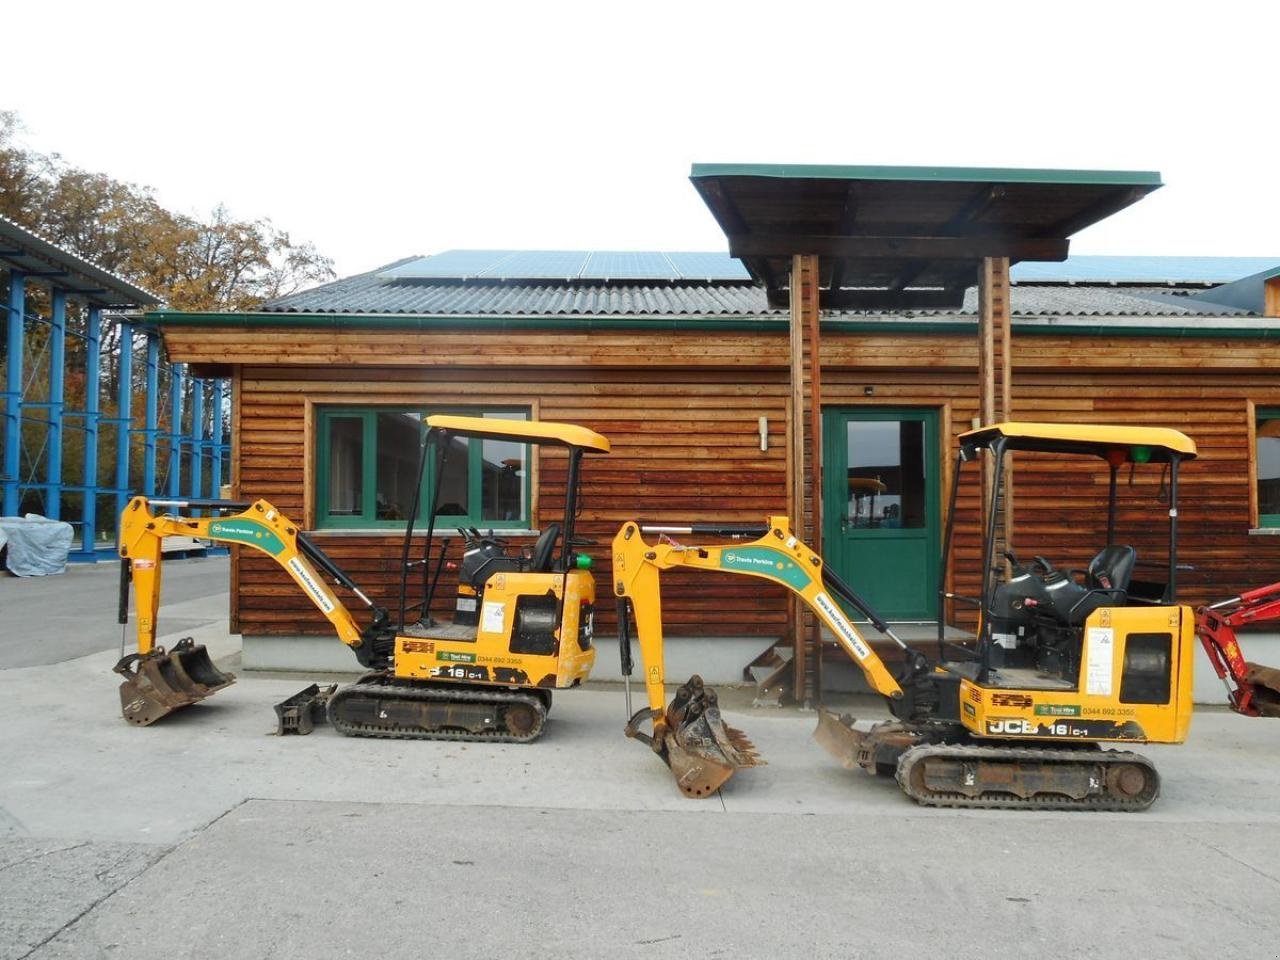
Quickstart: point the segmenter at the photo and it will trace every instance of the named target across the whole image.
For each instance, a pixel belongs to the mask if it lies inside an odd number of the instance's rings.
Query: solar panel
[[[1011,268],[1011,280],[1025,282],[1118,282],[1163,284],[1170,282],[1190,282],[1219,283],[1232,281],[1279,264],[1280,260],[1254,257],[1131,256],[1079,255],[1058,263],[1020,262]]]
[[[470,278],[484,275],[503,261],[520,252],[509,250],[450,250],[432,256],[422,257],[382,272],[379,277],[385,279],[447,279]]]
[[[741,262],[725,253],[707,252],[670,252],[665,255],[684,279],[695,280],[750,280],[750,275]]]
[[[569,279],[578,277],[588,256],[587,251],[518,251],[483,274],[487,278],[514,279]]]
[[[585,279],[596,279],[675,280],[680,279],[680,274],[664,254],[652,252],[598,251],[590,254],[581,276]]]
[[[582,251],[482,250],[449,250],[432,256],[418,258],[383,271],[378,275],[381,279],[396,280],[426,279],[585,280],[648,280],[661,281],[748,280],[749,274],[740,262],[724,253],[702,252]]]

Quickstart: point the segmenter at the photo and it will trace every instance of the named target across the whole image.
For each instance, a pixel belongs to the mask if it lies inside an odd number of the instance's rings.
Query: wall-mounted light
[[[864,388],[864,395],[869,397],[874,395],[874,386],[870,385],[866,385]]]
[[[762,452],[768,450],[768,421],[766,416],[760,416],[758,420],[758,424],[760,448]]]

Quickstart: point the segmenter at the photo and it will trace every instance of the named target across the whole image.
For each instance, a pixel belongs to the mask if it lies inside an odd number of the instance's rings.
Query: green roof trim
[[[727,176],[825,180],[861,180],[980,183],[1021,183],[1159,187],[1163,185],[1160,173],[1155,171],[1082,170],[1068,169],[907,166],[858,166],[786,164],[694,163],[690,175],[692,179]]]
[[[461,316],[275,313],[197,313],[153,311],[144,315],[145,324],[162,327],[240,327],[252,329],[291,328],[370,330],[480,330],[491,331],[518,330],[595,331],[646,330],[660,332],[788,332],[789,319],[753,318],[714,319],[681,317],[664,319]],[[1013,318],[1012,329],[1022,335],[1142,337],[1155,338],[1280,340],[1280,326],[1263,326],[1253,322],[1232,326],[1102,323],[1080,324],[1044,323]],[[821,320],[822,331],[849,334],[952,334],[973,336],[975,320],[950,319],[942,320],[897,318],[865,319],[830,318]]]

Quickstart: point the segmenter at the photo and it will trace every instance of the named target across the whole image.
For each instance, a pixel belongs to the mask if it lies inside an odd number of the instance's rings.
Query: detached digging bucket
[[[235,682],[234,674],[221,672],[212,662],[204,645],[196,645],[191,638],[183,638],[169,652],[160,646],[146,654],[131,654],[121,659],[113,669],[125,679],[119,687],[123,718],[134,725],[146,726],[178,709],[200,701]]]

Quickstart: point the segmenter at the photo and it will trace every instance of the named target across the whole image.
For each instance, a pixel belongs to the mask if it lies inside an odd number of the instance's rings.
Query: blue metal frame
[[[25,312],[25,288],[26,274],[13,269],[10,273],[10,285],[7,324],[7,368],[5,398],[6,404],[6,428],[3,465],[3,515],[12,516],[17,513],[19,504],[21,434],[22,430],[23,366]]]
[[[46,481],[49,485],[45,498],[45,515],[51,519],[61,519],[63,425],[63,411],[65,402],[66,326],[66,292],[54,288],[51,297],[51,343],[49,369],[48,425],[46,437],[47,452],[46,469]]]
[[[18,513],[24,489],[44,492],[44,514],[56,520],[69,511],[63,495],[71,491],[83,495],[80,519],[69,521],[80,528],[80,543],[68,559],[90,561],[115,554],[114,546],[98,550],[98,497],[113,495],[117,517],[137,489],[131,482],[131,454],[136,438],[142,437],[143,461],[142,493],[157,495],[157,447],[162,434],[168,443],[167,494],[200,498],[205,488],[205,462],[208,458],[210,494],[219,495],[229,443],[223,441],[222,418],[228,397],[224,381],[188,377],[183,364],[164,364],[157,332],[121,319],[118,365],[117,416],[104,416],[102,405],[102,306],[86,302],[70,322],[67,302],[78,294],[58,287],[55,273],[37,275],[13,268],[9,274],[4,390],[0,394],[4,402],[3,473],[0,477],[3,515]],[[25,397],[24,382],[32,373],[24,370],[27,326],[41,323],[49,329],[47,400]],[[83,411],[66,408],[67,338],[83,341],[85,361],[85,399]],[[45,455],[29,483],[23,476],[23,423],[43,423],[47,429]],[[144,426],[133,426],[134,339],[146,336]],[[85,438],[82,483],[64,483],[64,453],[66,430],[81,430]],[[114,426],[117,444],[113,486],[99,483],[99,446],[103,425]],[[28,281],[39,277],[50,285],[49,317],[25,313]],[[165,425],[161,426],[159,390],[162,373],[168,376],[169,410]],[[189,427],[184,428],[183,399],[188,378],[193,390]],[[205,391],[212,387],[211,427],[206,434]],[[184,448],[190,455],[190,475],[184,485],[181,467]]]
[[[169,454],[167,492],[170,497],[178,497],[181,492],[181,453],[184,436],[182,430],[183,408],[183,379],[185,364],[170,364],[169,394],[170,428],[167,434],[169,445]]]

